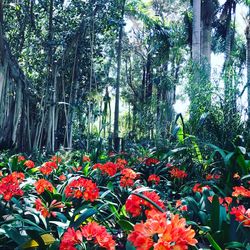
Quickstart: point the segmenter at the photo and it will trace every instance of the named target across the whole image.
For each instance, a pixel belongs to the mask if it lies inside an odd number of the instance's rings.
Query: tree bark
[[[192,58],[195,63],[200,63],[200,59],[201,37],[201,0],[193,0],[193,21],[192,40]]]
[[[248,106],[247,112],[248,116],[247,125],[248,131],[250,128],[250,18],[248,21],[248,25],[245,32],[247,41],[247,51],[246,49],[247,55],[246,61],[247,67],[247,82],[248,96],[247,94]],[[250,13],[250,10],[249,11]]]
[[[120,89],[120,84],[121,66],[121,62],[122,48],[123,28],[123,22],[124,18],[125,6],[126,0],[122,0],[121,13],[121,17],[119,27],[118,47],[117,50],[117,72],[116,85],[115,104],[114,123],[114,147],[115,151],[119,151],[119,109]]]

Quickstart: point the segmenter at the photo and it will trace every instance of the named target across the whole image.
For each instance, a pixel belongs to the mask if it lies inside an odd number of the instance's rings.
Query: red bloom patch
[[[66,197],[83,198],[86,200],[90,200],[92,202],[98,198],[99,196],[99,190],[96,184],[94,183],[90,180],[84,178],[80,178],[76,180],[74,180],[69,184],[67,185],[65,189],[65,193]]]

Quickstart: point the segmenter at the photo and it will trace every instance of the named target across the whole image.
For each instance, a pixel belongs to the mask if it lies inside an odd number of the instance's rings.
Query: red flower
[[[35,206],[36,210],[41,212],[42,216],[46,218],[47,216],[48,218],[52,215],[54,217],[56,216],[56,212],[53,211],[53,209],[62,208],[65,206],[60,202],[55,201],[57,200],[53,200],[50,205],[43,203],[41,199],[39,197],[35,202]]]
[[[155,158],[147,158],[145,162],[146,165],[149,166],[154,165],[160,162],[159,161],[159,160]]]
[[[181,179],[187,177],[187,173],[186,172],[175,167],[176,168],[174,168],[170,171],[169,172],[171,175],[171,177]]]
[[[234,188],[233,186],[234,193],[233,191],[232,196],[237,197],[242,196],[240,197],[245,197],[250,198],[250,190],[249,190],[242,186],[235,186]]]
[[[13,172],[14,173],[10,174],[2,179],[0,182],[0,195],[3,195],[3,199],[6,201],[10,201],[13,196],[21,196],[25,193],[20,189],[19,185],[23,180],[24,179],[24,175],[23,173]]]
[[[126,201],[125,206],[126,210],[134,217],[139,216],[144,209],[146,214],[146,215],[151,211],[158,211],[152,204],[145,200],[141,198],[134,194],[131,194]],[[144,197],[145,196],[155,203],[160,207],[163,209],[165,209],[165,207],[163,203],[160,199],[159,195],[157,194],[153,191],[147,191],[143,192]]]
[[[234,172],[233,178],[239,180],[240,179],[240,175],[237,173],[239,172],[235,173]]]
[[[237,207],[233,207],[231,210],[230,214],[235,215],[236,222],[237,221],[242,222],[244,226],[249,227],[250,227],[250,209],[245,210],[247,209],[242,205],[241,205]]]
[[[95,222],[91,222],[81,228],[82,235],[89,241],[94,239],[94,243],[99,245],[101,248],[108,249],[112,250],[115,249],[115,241],[113,240],[111,235],[109,234],[104,226],[102,226]]]
[[[90,162],[91,161],[89,156],[83,156],[82,161],[83,162]]]
[[[58,164],[62,162],[62,158],[56,155],[51,157],[51,161],[57,163]]]
[[[39,179],[34,185],[38,194],[40,194],[44,192],[46,190],[50,192],[53,192],[54,188],[52,184],[48,181],[44,179]]]
[[[160,177],[154,174],[151,174],[148,178],[148,182],[152,182],[156,185],[158,185],[160,182]]]
[[[133,243],[137,250],[148,250],[152,248],[159,250],[165,249],[169,250],[173,249],[180,250],[188,249],[188,245],[194,246],[198,241],[194,238],[195,234],[194,230],[190,227],[186,227],[186,220],[183,218],[179,218],[179,215],[171,215],[170,221],[169,219],[168,221],[165,213],[150,213],[150,218],[144,223],[136,224],[132,233],[128,235],[128,240]]]
[[[28,168],[34,168],[35,167],[35,163],[31,160],[26,160],[24,163],[24,165]]]
[[[53,170],[58,168],[57,164],[55,163],[57,162],[52,162],[52,161],[50,162],[46,162],[39,168],[41,169],[39,169],[42,174],[47,175],[51,174],[53,171]]]
[[[18,162],[23,161],[25,161],[25,157],[23,156],[18,156]]]
[[[125,159],[117,158],[116,163],[117,164],[119,169],[121,170],[125,168],[125,167],[128,163]]]
[[[42,216],[46,218],[46,217],[50,217],[50,214],[48,209],[45,205],[40,198],[36,199],[35,204],[35,206],[36,210],[41,212]]]
[[[201,193],[206,189],[210,190],[210,187],[207,185],[203,186],[202,184],[198,183],[196,184],[195,185],[192,190],[194,191],[192,192],[197,192]]]
[[[132,169],[126,168],[122,170],[121,174],[122,176],[120,180],[120,186],[123,187],[129,186],[133,186],[134,182],[134,180],[135,180],[137,176],[136,171],[135,173]]]
[[[63,174],[59,176],[59,180],[62,181],[66,180],[66,176]]]
[[[166,166],[168,168],[170,168],[174,166],[170,163],[167,163]]]
[[[93,169],[100,169],[103,174],[106,174],[110,176],[114,176],[117,172],[118,168],[119,170],[119,165],[112,162],[108,162],[104,164],[103,165],[99,163],[95,164],[93,167]]]
[[[68,228],[66,232],[64,234],[61,241],[60,248],[58,249],[63,250],[76,250],[76,248],[74,247],[76,244],[80,244],[82,241],[82,234],[80,230],[75,231],[75,229],[73,228]]]
[[[217,174],[207,174],[206,176],[206,180],[213,180],[211,179],[217,180],[221,178],[221,175]]]
[[[94,183],[90,180],[84,178],[80,178],[76,180],[74,180],[69,184],[67,185],[65,189],[65,193],[66,197],[83,198],[86,200],[90,200],[92,202],[98,198],[99,196],[99,190],[96,184]]]
[[[187,211],[188,210],[187,205],[182,205],[182,201],[181,200],[177,200],[176,203],[175,207],[179,210],[182,211]]]

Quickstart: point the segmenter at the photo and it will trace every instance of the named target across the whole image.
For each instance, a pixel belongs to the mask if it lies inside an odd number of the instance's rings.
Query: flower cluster
[[[173,168],[173,169],[168,172],[172,175],[170,176],[174,178],[182,179],[186,177],[187,177],[187,173],[183,170],[181,170],[176,167]]]
[[[235,186],[234,188],[233,186],[234,193],[233,191],[232,196],[237,197],[241,196],[242,197],[250,198],[250,190],[249,190],[242,186]]]
[[[206,176],[206,180],[217,180],[221,178],[221,175],[219,174],[207,174]]]
[[[3,195],[3,199],[6,201],[10,201],[13,196],[22,196],[24,193],[21,189],[19,185],[24,179],[25,177],[23,173],[15,172],[14,172],[3,178],[2,179],[0,182],[0,195]]]
[[[99,190],[96,184],[94,183],[90,180],[84,178],[80,178],[76,180],[74,180],[69,184],[67,185],[65,189],[65,193],[66,197],[83,198],[86,200],[90,200],[92,202],[98,198],[99,196]]]
[[[83,239],[83,237],[87,239],[88,241],[92,241],[93,240],[95,244],[102,248],[110,250],[114,250],[115,248],[115,241],[113,240],[111,235],[109,234],[104,226],[102,226],[95,222],[90,222],[79,230],[74,231],[76,230],[73,228],[68,228],[66,232],[64,234],[62,238],[60,246],[60,250],[64,250],[66,249],[71,250],[78,249],[75,246],[82,243]]]
[[[90,157],[85,155],[84,157],[83,155],[82,162],[90,162],[91,161]]]
[[[55,200],[52,201],[50,205],[46,204],[39,198],[37,198],[35,202],[35,206],[36,210],[41,212],[42,216],[46,218],[47,216],[48,218],[52,215],[54,217],[56,217],[56,212],[52,211],[54,209],[58,208],[62,208],[65,206],[62,203]]]
[[[53,170],[58,168],[57,163],[53,161],[49,161],[51,162],[46,162],[39,168],[41,169],[39,169],[42,174],[47,175],[51,174],[53,171]]]
[[[19,156],[18,157],[18,162],[25,161],[25,157],[21,155]]]
[[[82,235],[88,240],[94,240],[94,243],[100,246],[101,248],[108,249],[112,250],[115,249],[115,241],[113,240],[111,235],[109,234],[104,226],[102,226],[95,222],[91,222],[81,228]]]
[[[147,250],[151,249],[158,250],[165,249],[163,250],[182,249],[180,250],[188,249],[188,244],[193,246],[198,243],[194,237],[196,232],[190,227],[186,227],[186,220],[183,218],[179,218],[179,215],[171,215],[171,219],[167,221],[167,217],[165,213],[150,213],[150,216],[145,223],[136,224],[132,233],[128,235],[128,239],[134,246],[138,250]]]
[[[120,168],[120,165],[116,164],[112,162],[108,162],[104,164],[102,164],[98,163],[93,166],[93,169],[97,169],[102,170],[100,171],[104,174],[107,174],[109,176],[114,176]]]
[[[176,203],[175,207],[179,210],[182,211],[187,211],[188,209],[187,205],[183,205],[183,202],[181,200],[177,200]]]
[[[55,155],[51,157],[51,161],[57,163],[58,164],[62,162],[62,158],[59,156]]]
[[[26,160],[24,163],[24,164],[27,168],[31,168],[30,169],[35,167],[35,163],[31,160]]]
[[[220,205],[224,206],[228,212],[228,207],[232,202],[232,198],[230,197],[224,197],[226,198],[219,197],[219,201]],[[213,196],[209,196],[208,199],[212,204],[213,198]]]
[[[125,167],[128,163],[125,159],[119,158],[117,158],[116,163],[117,164],[118,164],[120,169],[124,169]]]
[[[145,164],[148,166],[155,165],[160,162],[159,161],[159,160],[155,158],[148,158],[145,160]]]
[[[192,188],[193,192],[197,192],[202,193],[203,191],[207,189],[210,190],[210,187],[207,185],[203,185],[199,183],[196,183],[193,188],[193,190]]]
[[[128,187],[126,186],[130,187],[133,186],[134,182],[134,180],[135,180],[137,176],[136,172],[131,169],[127,168],[126,168],[121,171],[121,176],[122,174],[120,181],[120,186],[123,187]]]
[[[134,217],[138,216],[142,213],[141,212],[145,210],[146,215],[147,215],[149,211],[157,211],[155,207],[152,204],[145,200],[134,194],[131,194],[126,201],[125,206],[126,210]],[[160,199],[159,195],[153,191],[149,192],[150,191],[147,191],[143,192],[143,195],[152,201],[156,204],[163,209],[165,209],[165,207],[163,203]]]
[[[48,181],[44,179],[40,179],[34,183],[34,185],[38,194],[40,194],[44,192],[46,190],[50,192],[53,192],[53,188],[54,189],[52,184]]]
[[[237,207],[233,207],[231,210],[230,214],[234,215],[236,220],[236,221],[241,222],[242,222],[244,226],[249,227],[250,227],[250,209],[245,210],[247,209],[242,205],[241,205]]]
[[[160,182],[160,177],[158,175],[152,174],[148,177],[148,182],[151,182],[155,184],[156,185],[158,185]]]

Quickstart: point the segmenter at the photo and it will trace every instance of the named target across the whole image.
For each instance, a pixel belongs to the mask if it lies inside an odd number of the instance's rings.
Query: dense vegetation
[[[250,4],[248,0],[77,0],[6,0],[0,2],[0,249],[136,249],[140,250],[163,249],[250,249],[250,20]]]

